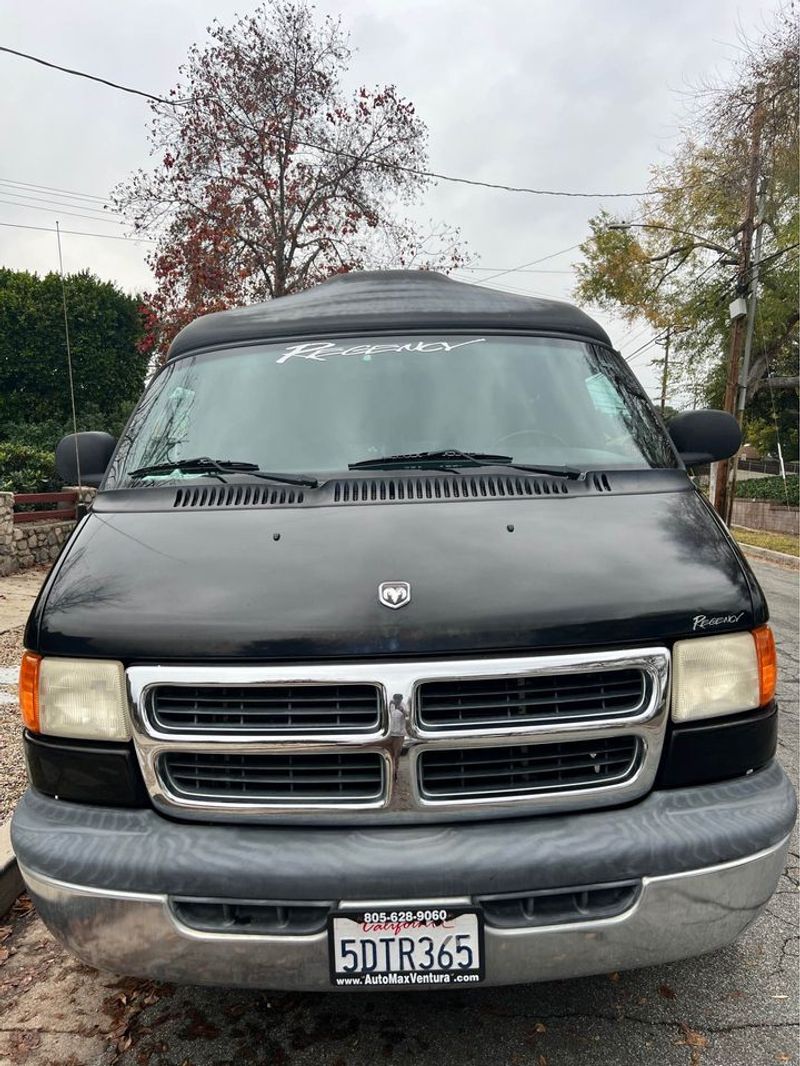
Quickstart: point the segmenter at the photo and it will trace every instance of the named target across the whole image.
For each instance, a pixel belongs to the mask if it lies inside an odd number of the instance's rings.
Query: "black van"
[[[54,934],[79,957],[106,970],[183,982],[307,989],[525,982],[644,966],[710,951],[735,939],[768,901],[781,871],[796,810],[794,791],[776,760],[775,652],[764,597],[744,558],[685,469],[736,452],[739,429],[720,412],[685,413],[665,427],[601,327],[573,306],[462,285],[433,272],[345,274],[299,295],[202,318],[181,331],[118,443],[95,433],[61,443],[63,472],[74,478],[77,451],[85,481],[105,474],[99,493],[47,579],[28,622],[20,685],[30,786],[14,813],[13,845],[35,905]]]

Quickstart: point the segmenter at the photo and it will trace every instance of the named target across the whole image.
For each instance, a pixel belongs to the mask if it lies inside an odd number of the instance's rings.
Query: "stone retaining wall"
[[[13,520],[14,493],[0,492],[0,576],[4,576],[35,565],[50,565],[57,557],[76,524],[73,520],[66,521],[52,520],[14,525]],[[67,487],[63,491],[78,492],[78,505],[88,506],[94,498],[96,489]]]

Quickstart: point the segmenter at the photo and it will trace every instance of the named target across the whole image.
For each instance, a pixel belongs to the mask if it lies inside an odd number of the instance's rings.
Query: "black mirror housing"
[[[77,485],[79,481],[78,472],[78,463],[80,467],[80,482],[84,485],[96,488],[100,485],[116,446],[116,439],[104,432],[90,431],[64,436],[56,447],[55,458],[57,471],[67,485]]]
[[[703,409],[681,413],[674,417],[668,424],[668,432],[683,462],[688,466],[703,465],[729,458],[739,450],[742,442],[741,430],[737,421],[732,414],[712,409]]]

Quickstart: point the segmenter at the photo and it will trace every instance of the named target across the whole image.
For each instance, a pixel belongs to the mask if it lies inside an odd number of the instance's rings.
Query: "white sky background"
[[[395,83],[430,128],[430,169],[486,181],[578,191],[634,191],[646,188],[649,166],[669,155],[688,101],[680,93],[703,76],[725,70],[736,53],[738,28],[757,34],[775,4],[744,0],[557,0],[317,0],[319,12],[342,15],[354,49],[352,84]],[[0,53],[0,178],[103,196],[132,170],[148,164],[146,101]],[[164,94],[174,83],[178,66],[213,16],[225,21],[256,6],[251,0],[0,0],[0,43],[155,94]],[[499,270],[517,266],[585,240],[589,217],[603,206],[634,216],[636,201],[567,199],[529,196],[441,183],[429,191],[418,214],[460,226],[478,265]],[[151,285],[142,243],[63,236],[65,271],[89,270],[133,292]],[[44,272],[58,267],[54,234],[0,227],[0,266]],[[108,222],[74,217],[45,205],[12,206],[19,195],[0,185],[0,222],[47,226],[121,234],[126,230]],[[571,273],[509,273],[491,282],[493,286],[569,300],[574,282]],[[652,331],[594,311],[616,345],[628,356],[653,336]],[[651,347],[631,364],[652,396],[658,395],[658,373],[648,362],[659,350]],[[567,271],[579,255],[574,251],[542,264],[540,270]],[[478,281],[484,274],[477,269],[459,276]]]

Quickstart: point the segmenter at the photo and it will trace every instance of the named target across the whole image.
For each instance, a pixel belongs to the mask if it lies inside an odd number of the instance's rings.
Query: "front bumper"
[[[768,901],[784,866],[788,837],[796,815],[796,798],[783,770],[774,762],[753,775],[714,785],[653,793],[630,808],[452,826],[341,828],[208,826],[173,823],[150,811],[124,811],[62,803],[28,792],[16,810],[11,835],[23,875],[44,922],[67,947],[86,962],[110,971],[180,982],[299,989],[329,989],[327,935],[262,935],[200,932],[181,923],[170,901],[181,894],[211,899],[328,900],[355,907],[474,903],[475,897],[639,878],[643,887],[630,908],[611,918],[577,921],[555,926],[485,929],[486,984],[501,984],[562,978],[654,964],[711,951],[735,940]]]

